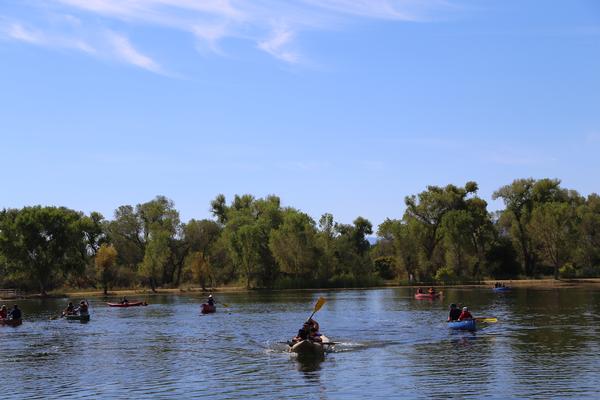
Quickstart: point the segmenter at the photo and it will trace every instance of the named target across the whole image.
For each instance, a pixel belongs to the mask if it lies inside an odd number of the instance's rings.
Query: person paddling
[[[473,318],[473,317],[470,312],[469,313],[468,307],[463,307],[462,311],[458,318],[459,321],[470,320],[474,319]]]
[[[462,313],[460,309],[458,308],[456,304],[455,305],[454,303],[450,305],[450,309],[448,319],[449,323],[451,321],[457,321]]]
[[[75,314],[75,308],[72,302],[69,302],[68,305],[63,312],[63,316],[66,315],[71,315]]]
[[[428,290],[428,293],[432,296],[434,296],[436,294],[436,290],[432,287],[431,286]]]
[[[424,293],[422,288],[420,286],[417,290],[417,294],[422,294]]]
[[[2,305],[2,307],[0,309],[0,319],[7,319],[8,315],[8,313],[6,305]]]
[[[124,295],[121,301],[121,304],[128,304],[129,302],[128,300]]]
[[[82,316],[89,315],[89,306],[87,302],[83,300],[82,300],[79,305],[79,307],[74,311],[76,311]]]
[[[16,320],[21,320],[22,316],[21,311],[19,308],[17,304],[16,303],[13,307],[12,311],[9,314],[9,319]]]
[[[292,340],[293,344],[304,340],[308,340],[318,342],[322,341],[319,335],[317,335],[317,331],[311,323],[307,321],[303,324],[302,328],[298,332],[298,333]]]
[[[215,301],[212,295],[209,295],[208,298],[207,303],[209,306],[213,306],[215,305]]]

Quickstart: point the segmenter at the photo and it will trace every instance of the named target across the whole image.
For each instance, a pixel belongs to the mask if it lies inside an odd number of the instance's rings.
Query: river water
[[[220,306],[216,314],[200,315],[202,298],[192,296],[155,296],[149,298],[150,306],[121,309],[107,307],[102,299],[90,299],[92,319],[89,323],[49,319],[64,306],[65,300],[20,300],[26,321],[19,327],[0,327],[0,376],[5,384],[3,398],[43,399],[56,398],[204,398],[227,399],[253,398],[320,399],[408,398],[598,398],[600,385],[600,289],[518,289],[505,293],[495,293],[490,289],[446,289],[441,300],[415,300],[411,288],[365,290],[261,292],[216,294],[217,300],[229,305],[228,310]],[[322,359],[299,359],[288,352],[285,343],[308,317],[318,296],[326,297],[327,302],[316,316],[322,332],[338,344]],[[497,317],[500,322],[484,326],[475,333],[448,330],[445,323],[448,305],[452,302],[470,306],[474,316]]]

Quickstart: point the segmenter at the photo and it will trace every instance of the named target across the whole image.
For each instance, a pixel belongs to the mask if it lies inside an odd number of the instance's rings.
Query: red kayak
[[[108,303],[106,304],[110,307],[128,307],[141,306],[145,306],[149,305],[145,302],[137,301],[136,302],[120,303]]]
[[[203,314],[214,313],[216,312],[216,308],[214,305],[210,305],[206,303],[203,303],[201,306],[201,313]]]
[[[433,294],[425,293],[416,293],[415,295],[415,299],[435,299],[441,297],[442,292],[438,292]]]
[[[22,323],[22,319],[0,319],[0,326],[11,326],[15,327],[21,325]]]

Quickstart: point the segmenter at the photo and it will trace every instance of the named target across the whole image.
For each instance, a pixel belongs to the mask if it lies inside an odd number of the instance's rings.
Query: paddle
[[[326,301],[326,299],[322,297],[320,297],[317,301],[315,305],[312,313],[308,319],[306,320],[309,321],[310,321],[316,312],[320,310],[325,303]]]
[[[478,317],[473,319],[476,320],[474,321],[485,323],[494,323],[498,322],[498,319],[494,317]]]

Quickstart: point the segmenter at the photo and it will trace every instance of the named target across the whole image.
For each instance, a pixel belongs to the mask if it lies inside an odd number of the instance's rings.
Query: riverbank
[[[450,285],[437,285],[429,283],[420,283],[400,285],[396,282],[389,282],[382,286],[362,288],[317,288],[295,289],[280,289],[276,291],[323,290],[327,291],[378,288],[411,287],[416,288],[421,287],[452,288],[467,288],[492,287],[497,281],[509,287],[551,289],[555,288],[600,287],[600,278],[566,279],[557,280],[550,278],[546,279],[498,280],[486,280],[479,282]],[[64,289],[51,292],[46,297],[39,294],[22,294],[15,298],[58,298],[115,297],[130,296],[145,297],[159,295],[184,295],[195,294],[200,295],[214,293],[243,292],[261,290],[263,289],[248,289],[243,286],[221,286],[204,290],[199,287],[161,288],[153,292],[149,289],[126,289],[110,290],[106,296],[102,290],[91,289],[87,290]],[[14,297],[4,299],[6,300],[15,299]]]
[[[556,288],[595,287],[600,288],[600,278],[588,278],[586,279],[564,279],[560,280],[550,279],[501,280],[485,280],[481,283],[448,285],[434,285],[434,287],[443,288],[462,288],[492,287],[497,281],[510,287],[529,288],[545,288],[549,289]],[[126,289],[109,291],[107,297],[139,295],[148,296],[166,294],[176,295],[177,294],[200,294],[254,291],[258,289],[248,289],[242,286],[223,286],[204,290],[194,287],[166,289],[159,289],[154,293],[148,289]],[[103,291],[67,291],[63,294],[68,297],[104,297]],[[398,285],[397,283],[385,284],[387,285],[372,288],[377,288],[412,287],[416,288],[421,287],[432,286],[426,283],[410,285]],[[339,290],[366,289],[364,288],[308,288],[306,289],[284,289],[281,291],[298,290],[328,290],[332,291]]]

